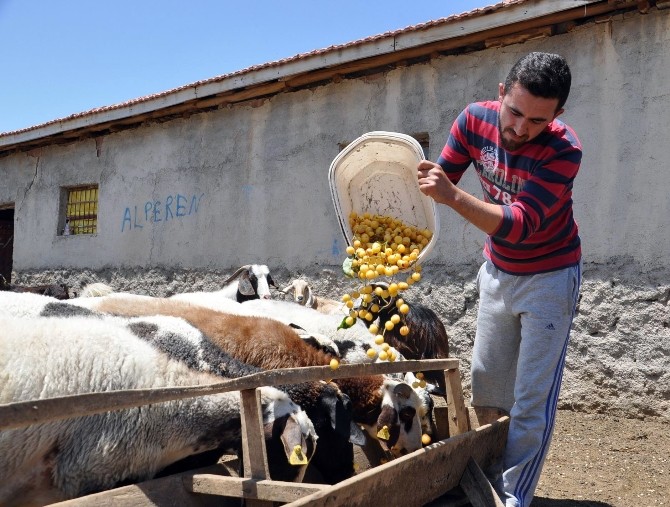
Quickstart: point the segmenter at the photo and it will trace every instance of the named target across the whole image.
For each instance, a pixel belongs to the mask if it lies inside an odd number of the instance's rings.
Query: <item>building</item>
[[[586,283],[566,375],[578,387],[563,389],[572,405],[599,408],[588,397],[600,392],[604,406],[630,412],[654,402],[653,415],[670,415],[670,385],[667,347],[656,350],[649,340],[670,337],[669,294],[670,237],[666,150],[670,112],[670,7],[669,1],[585,0],[512,0],[459,15],[249,68],[121,104],[103,107],[15,132],[0,134],[0,247],[0,272],[17,283],[64,281],[75,287],[92,280],[110,281],[119,289],[163,295],[199,287],[213,288],[221,275],[249,262],[265,262],[284,279],[300,273],[313,279],[318,289],[331,296],[344,286],[338,271],[345,251],[330,197],[327,178],[329,164],[342,147],[368,130],[402,131],[421,140],[429,159],[436,159],[454,118],[467,102],[494,97],[510,65],[523,54],[535,50],[557,52],[567,57],[573,71],[573,87],[563,117],[578,133],[585,147],[583,165],[574,190],[575,211],[584,243]],[[416,295],[434,303],[450,327],[456,349],[465,359],[473,335],[471,283],[481,256],[482,235],[454,214],[441,209],[441,242],[432,252],[424,287],[434,295]],[[601,386],[577,372],[578,364],[597,357],[612,385]],[[618,356],[592,340],[606,336],[628,345]],[[652,372],[620,361],[644,351]],[[619,392],[646,391],[640,400],[619,400]],[[462,184],[478,195],[472,174]],[[626,330],[617,325],[629,318]]]

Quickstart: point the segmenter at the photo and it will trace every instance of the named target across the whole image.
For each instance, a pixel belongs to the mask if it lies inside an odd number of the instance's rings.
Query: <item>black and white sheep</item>
[[[271,276],[268,266],[255,264],[248,264],[240,267],[227,279],[223,282],[223,286],[220,290],[211,292],[195,292],[176,294],[171,298],[194,303],[210,303],[219,299],[227,299],[241,302],[253,299],[271,299],[270,287],[277,289],[274,281]]]
[[[146,480],[177,460],[213,449],[240,450],[241,440],[239,392],[229,392],[44,423],[0,431],[0,505],[43,505],[111,488],[121,483]],[[219,377],[192,370],[180,361],[174,361],[123,326],[87,316],[64,318],[0,318],[0,370],[4,373],[0,386],[0,404],[5,404],[87,393],[175,386],[205,385],[217,382]],[[273,388],[261,388],[262,411],[267,439],[277,429],[283,428],[282,436],[288,449],[300,444],[310,455],[316,439],[312,425],[306,415],[285,393]],[[269,445],[268,450],[270,473],[279,476],[288,468],[286,455],[276,456],[270,453],[276,446]]]

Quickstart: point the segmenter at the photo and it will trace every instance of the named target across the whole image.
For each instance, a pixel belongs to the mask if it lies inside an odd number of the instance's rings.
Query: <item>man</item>
[[[527,507],[531,502],[551,439],[567,344],[581,281],[581,249],[577,226],[572,214],[572,186],[581,162],[581,145],[572,129],[558,119],[569,93],[572,75],[567,64],[560,55],[534,52],[520,59],[512,68],[504,83],[500,83],[498,101],[471,103],[455,121],[437,163],[425,160],[418,164],[418,180],[421,191],[439,203],[447,205],[487,234],[484,249],[485,262],[480,268],[477,279],[480,299],[472,363],[472,404],[484,422],[503,411],[510,414],[510,428],[502,465],[502,474],[493,483],[507,507]],[[472,162],[484,192],[484,200],[479,200],[456,186],[465,170]]]

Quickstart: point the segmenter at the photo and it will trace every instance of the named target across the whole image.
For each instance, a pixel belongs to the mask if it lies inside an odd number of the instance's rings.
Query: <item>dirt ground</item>
[[[634,420],[560,410],[557,416],[554,436],[532,507],[637,507],[670,506],[670,422],[654,420]]]

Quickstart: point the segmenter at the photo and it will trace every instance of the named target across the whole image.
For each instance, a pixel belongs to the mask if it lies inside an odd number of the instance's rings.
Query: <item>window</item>
[[[420,133],[416,133],[412,135],[420,144],[424,152],[424,158],[429,160],[429,134],[426,132],[422,132]]]
[[[66,199],[66,205],[65,214],[61,229],[61,235],[78,234],[94,234],[97,232],[98,186],[96,185],[83,186],[65,189]]]

